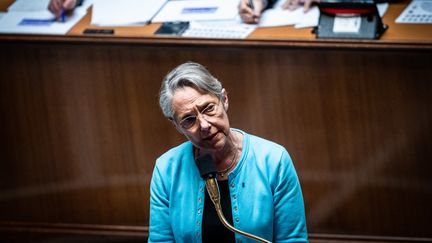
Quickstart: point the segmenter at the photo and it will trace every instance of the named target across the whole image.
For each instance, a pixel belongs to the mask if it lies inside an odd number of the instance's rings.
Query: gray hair
[[[187,87],[191,87],[196,89],[201,92],[212,94],[219,98],[221,100],[223,100],[223,96],[222,87],[221,83],[203,66],[197,63],[191,62],[187,62],[180,65],[174,69],[163,79],[159,94],[159,104],[165,117],[169,119],[173,119],[174,112],[172,108],[172,99],[174,94],[177,89]]]

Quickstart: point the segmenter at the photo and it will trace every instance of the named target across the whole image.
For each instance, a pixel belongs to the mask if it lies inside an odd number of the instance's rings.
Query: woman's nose
[[[207,117],[204,116],[206,115],[199,114],[201,115],[197,116],[197,118],[199,122],[200,128],[203,130],[209,129],[208,128],[212,125],[208,122]]]

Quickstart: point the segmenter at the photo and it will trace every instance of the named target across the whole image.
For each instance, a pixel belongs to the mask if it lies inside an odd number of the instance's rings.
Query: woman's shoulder
[[[290,156],[286,148],[280,144],[262,137],[250,134],[244,133],[245,141],[246,141],[245,146],[249,155],[255,157],[256,161],[264,163],[271,163],[290,162],[291,160]]]
[[[187,141],[183,143],[170,149],[158,157],[156,161],[156,165],[163,166],[163,165],[176,163],[176,161],[180,161],[184,158],[188,156],[191,156],[192,147],[192,143],[188,141]]]
[[[281,152],[279,153],[286,152],[286,151],[285,147],[275,142],[259,136],[246,133],[245,134],[245,138],[246,136],[249,141],[249,146],[252,148],[257,149],[264,152],[270,152],[274,153],[275,152]]]
[[[255,165],[263,171],[268,171],[267,175],[276,176],[282,173],[288,169],[286,168],[291,168],[293,163],[289,154],[285,147],[273,141],[255,135],[245,134],[248,145],[247,151],[246,151],[249,161],[254,161]]]

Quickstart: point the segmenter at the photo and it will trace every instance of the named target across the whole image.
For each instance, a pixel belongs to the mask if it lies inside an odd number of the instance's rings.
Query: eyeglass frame
[[[218,103],[210,102],[200,111],[198,111],[198,114],[192,115],[188,115],[178,122],[177,119],[174,119],[178,125],[180,127],[186,130],[192,130],[193,127],[197,127],[196,126],[198,120],[197,118],[201,116],[205,121],[209,122],[208,117],[213,117],[217,115],[219,110],[219,106],[221,102],[221,99],[218,99]],[[193,118],[195,119],[193,123],[189,126],[186,126],[181,123],[184,123],[186,119],[191,119],[189,118]],[[209,106],[213,104],[214,106],[214,114],[205,114],[206,112],[206,110],[210,109]]]

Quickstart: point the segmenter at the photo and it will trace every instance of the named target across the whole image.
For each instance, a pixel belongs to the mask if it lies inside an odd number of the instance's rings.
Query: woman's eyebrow
[[[205,101],[204,103],[200,104],[197,105],[197,107],[200,112],[206,108],[206,106],[207,108],[209,104],[214,103],[211,101]]]
[[[187,112],[186,112],[178,116],[178,120],[181,121],[186,118],[190,116],[194,116],[196,115],[194,111],[192,110]]]
[[[178,116],[179,121],[183,120],[184,119],[189,116],[196,116],[195,109],[194,109],[196,106],[196,109],[200,112],[201,112],[208,107],[209,104],[216,104],[216,102],[212,101],[204,101],[203,103],[197,104],[195,106],[193,109],[186,112]]]

